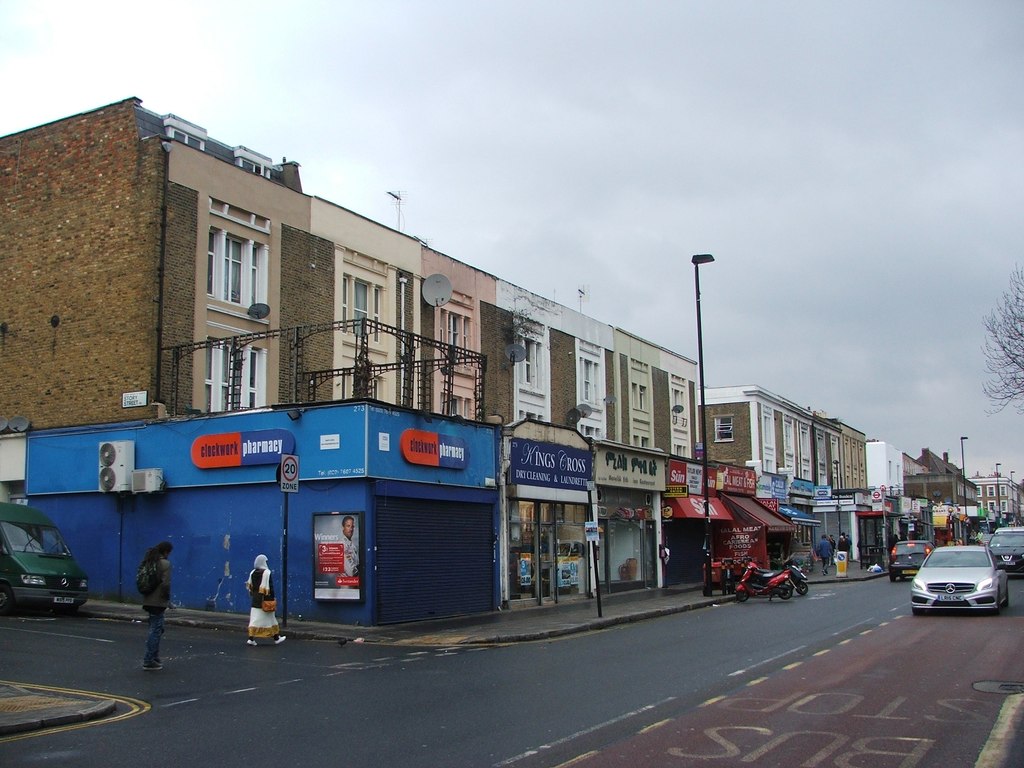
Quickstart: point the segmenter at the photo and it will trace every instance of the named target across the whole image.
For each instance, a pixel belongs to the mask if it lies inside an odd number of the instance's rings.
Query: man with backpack
[[[164,614],[170,603],[171,587],[171,566],[168,557],[174,546],[169,542],[163,541],[148,550],[139,566],[137,574],[137,588],[143,596],[142,607],[149,615],[149,627],[142,669],[150,671],[163,669],[159,655],[160,642],[164,631]]]

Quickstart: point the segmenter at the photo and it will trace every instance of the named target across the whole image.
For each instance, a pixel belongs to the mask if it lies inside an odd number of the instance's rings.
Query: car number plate
[[[905,569],[903,572],[904,575],[915,575],[919,572],[918,571],[915,567],[915,569]]]
[[[937,597],[937,600],[941,602],[956,602],[963,601],[961,597],[957,595],[942,594]]]
[[[55,596],[53,599],[53,603],[64,604],[74,604],[74,598],[72,597]]]

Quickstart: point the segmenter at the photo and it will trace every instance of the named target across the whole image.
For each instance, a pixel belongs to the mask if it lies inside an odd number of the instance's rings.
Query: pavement
[[[368,643],[387,645],[425,645],[433,647],[504,644],[542,640],[734,602],[736,596],[718,591],[706,597],[699,582],[671,587],[602,594],[600,612],[595,598],[567,601],[553,605],[520,607],[483,614],[401,624],[367,627],[302,620],[292,616],[282,622],[282,633],[292,640]],[[14,734],[105,717],[113,712],[118,702],[82,692],[0,680],[0,742]],[[173,608],[165,612],[165,624],[235,631],[241,639],[246,633],[248,614]],[[145,622],[146,616],[138,604],[90,599],[79,611],[80,618]],[[887,576],[852,567],[844,578],[818,573],[807,574],[812,587]]]

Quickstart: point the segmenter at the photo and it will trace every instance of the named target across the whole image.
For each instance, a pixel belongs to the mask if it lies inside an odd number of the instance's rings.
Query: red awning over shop
[[[871,511],[856,511],[856,517],[861,518],[882,517],[885,513],[881,510],[873,510]]]
[[[681,498],[673,497],[663,498],[664,508],[671,510],[671,518],[705,519],[704,496],[691,496]],[[723,503],[715,498],[709,498],[709,516],[712,521],[720,520],[732,521],[733,517]]]
[[[741,514],[745,514],[765,526],[766,531],[773,533],[791,533],[796,531],[796,525],[790,521],[774,513],[753,499],[748,497],[723,494],[723,498],[731,509],[739,508]]]

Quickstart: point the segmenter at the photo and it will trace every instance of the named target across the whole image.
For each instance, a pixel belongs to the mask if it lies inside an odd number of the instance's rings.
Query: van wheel
[[[0,616],[5,616],[11,614],[14,608],[15,602],[12,590],[7,584],[0,584]]]

